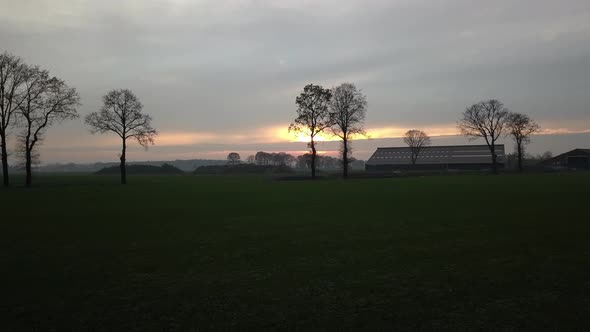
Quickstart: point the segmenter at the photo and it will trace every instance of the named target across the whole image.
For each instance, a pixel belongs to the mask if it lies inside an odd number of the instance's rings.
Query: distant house
[[[378,148],[366,163],[366,170],[374,172],[401,170],[480,170],[492,168],[492,158],[490,150],[487,145],[458,145],[456,146],[431,146],[425,147],[421,150],[415,165],[412,165],[411,152],[410,147],[390,147]],[[504,145],[496,145],[496,151],[498,168],[504,168],[506,158]]]
[[[590,169],[590,149],[575,149],[570,151],[546,160],[540,164],[546,167],[556,168],[579,169]]]

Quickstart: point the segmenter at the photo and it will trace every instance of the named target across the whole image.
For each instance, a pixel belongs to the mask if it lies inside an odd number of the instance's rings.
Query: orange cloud
[[[261,144],[294,142],[305,143],[309,142],[309,136],[304,133],[289,133],[286,125],[249,129],[239,132],[226,133],[222,132],[162,131],[156,138],[156,146],[180,146],[202,144]],[[405,132],[411,129],[419,129],[424,131],[432,137],[460,135],[460,131],[453,125],[414,127],[406,126],[387,126],[367,128],[367,136],[357,135],[354,140],[394,138],[404,137]],[[119,139],[114,135],[85,135],[74,141],[65,137],[49,137],[48,145],[64,147],[76,147],[89,146],[106,148],[120,145]],[[590,129],[550,128],[540,130],[539,135],[578,134],[590,133]],[[323,133],[316,135],[316,141],[321,142],[339,141],[340,138],[329,133]]]
[[[563,128],[548,128],[546,129],[541,129],[541,131],[537,134],[542,135],[550,135],[569,134],[581,134],[590,133],[590,129],[572,130],[573,129]]]
[[[305,132],[300,132],[296,133],[292,132],[289,132],[287,128],[283,126],[284,127],[275,127],[272,131],[272,136],[276,142],[309,142],[310,138],[309,134]],[[320,133],[315,136],[315,141],[321,142],[324,141],[336,141],[340,140],[338,137],[326,132],[327,133]]]
[[[378,127],[366,129],[367,135],[355,135],[353,139],[358,140],[369,139],[394,138],[403,137],[408,130],[417,129],[413,127],[399,127],[392,126],[388,127]],[[289,133],[287,129],[283,126],[281,127],[274,127],[271,131],[271,135],[269,135],[273,141],[286,142],[309,142],[309,135],[303,132],[299,133]],[[460,133],[456,126],[446,126],[442,127],[429,127],[417,128],[424,131],[431,136],[436,136],[459,135]],[[316,141],[339,141],[340,138],[329,133],[321,133],[316,136]]]
[[[164,146],[179,145],[190,145],[194,144],[215,142],[219,138],[218,135],[211,133],[187,132],[162,132],[157,136],[156,140],[156,144]]]
[[[456,126],[447,125],[449,126],[437,127],[393,127],[395,126],[387,127],[380,127],[367,129],[368,139],[392,138],[396,138],[403,137],[408,130],[416,129],[421,130],[425,132],[430,136],[440,136],[459,135],[460,133]]]

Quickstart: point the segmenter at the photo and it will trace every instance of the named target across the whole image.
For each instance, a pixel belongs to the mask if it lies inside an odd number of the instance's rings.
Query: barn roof
[[[574,155],[579,155],[580,153],[585,154],[589,154],[590,156],[590,149],[585,149],[577,148],[564,153],[558,155],[546,160],[545,160],[540,163],[549,165],[556,161],[562,160],[563,158]]]
[[[491,154],[487,145],[456,145],[454,146],[429,146],[422,149],[417,160],[416,164],[485,164],[491,162]],[[411,164],[411,151],[409,147],[383,147],[377,149],[369,159],[366,164],[373,165],[406,165]],[[498,158],[498,162],[503,164],[505,157],[505,152],[504,145],[496,145],[496,151]]]

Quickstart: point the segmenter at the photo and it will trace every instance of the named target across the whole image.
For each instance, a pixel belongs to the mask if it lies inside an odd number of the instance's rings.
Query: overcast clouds
[[[460,112],[467,106],[481,99],[500,98],[511,109],[531,115],[547,130],[585,131],[590,129],[590,4],[589,0],[431,1],[421,0],[308,1],[280,0],[238,1],[140,0],[66,1],[0,0],[0,48],[21,56],[29,63],[42,65],[80,91],[83,105],[79,112],[84,115],[99,108],[101,95],[111,88],[130,88],[140,97],[162,135],[161,147],[147,152],[135,151],[134,159],[157,159],[161,157],[206,157],[219,155],[215,151],[235,150],[292,149],[293,145],[265,145],[287,140],[279,131],[287,127],[295,115],[294,99],[304,85],[311,82],[329,87],[345,81],[356,83],[369,97],[367,127],[381,133],[414,127],[452,130]],[[42,156],[43,161],[74,160],[107,160],[116,156],[75,153],[86,145],[116,152],[116,143],[107,137],[90,136],[80,120],[49,129]],[[564,147],[588,146],[588,134],[561,138]],[[261,147],[240,146],[250,138]]]

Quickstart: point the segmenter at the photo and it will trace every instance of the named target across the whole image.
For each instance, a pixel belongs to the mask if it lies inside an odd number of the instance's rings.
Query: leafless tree
[[[340,159],[329,156],[318,155],[317,157],[316,166],[320,169],[336,169],[340,166],[342,162]],[[311,167],[311,157],[312,157],[311,153],[306,153],[295,158],[295,166],[302,169]]]
[[[530,136],[540,130],[540,126],[527,115],[518,113],[510,113],[508,117],[507,124],[508,134],[515,140],[518,163],[518,167],[521,172],[523,171],[523,160],[525,152],[525,148],[528,143],[530,143]]]
[[[331,129],[334,135],[338,136],[342,141],[342,147],[341,152],[343,177],[348,177],[350,151],[349,146],[349,142],[354,135],[364,135],[366,134],[363,128],[363,124],[366,116],[367,108],[367,101],[366,97],[354,84],[348,83],[344,83],[332,90],[333,95],[330,104],[330,115]]]
[[[249,164],[253,164],[257,161],[256,160],[254,155],[249,155],[246,160],[247,163]]]
[[[24,72],[26,67],[21,58],[4,51],[0,56],[0,140],[3,177],[3,186],[9,186],[8,162],[7,139],[8,131],[12,123],[14,116],[23,100],[21,90]]]
[[[462,115],[462,119],[458,122],[458,126],[463,135],[471,139],[484,138],[491,153],[493,171],[496,175],[498,172],[496,148],[496,143],[499,138],[504,132],[508,121],[509,111],[502,102],[493,99],[486,101],[482,101],[467,108]]]
[[[236,165],[240,163],[240,160],[241,158],[239,154],[235,152],[232,152],[228,154],[227,159],[229,164],[232,165]]]
[[[271,154],[262,151],[258,151],[255,156],[255,160],[256,164],[261,165],[269,165],[271,161],[272,157]]]
[[[152,117],[142,112],[143,106],[139,100],[133,92],[127,89],[120,89],[108,92],[103,98],[103,105],[100,111],[89,114],[85,119],[86,124],[89,126],[92,133],[101,133],[114,132],[122,139],[122,149],[120,160],[121,184],[126,184],[126,159],[127,139],[136,139],[139,144],[147,149],[150,144],[154,145],[154,139],[157,134],[157,130],[151,126]]]
[[[405,133],[404,142],[408,145],[411,151],[411,157],[412,165],[415,165],[421,151],[425,147],[431,145],[431,138],[424,132],[420,130],[410,130]]]
[[[296,159],[292,155],[282,152],[276,153],[269,153],[261,151],[257,152],[255,156],[248,156],[249,163],[257,163],[255,164],[262,165],[286,166],[290,166],[296,163]],[[251,162],[250,161],[250,157],[252,158]]]
[[[293,155],[282,152],[278,154],[280,156],[279,161],[280,159],[280,165],[291,167],[296,163],[296,159]]]
[[[39,155],[34,152],[36,147],[42,139],[47,128],[52,125],[68,119],[74,119],[78,117],[77,107],[80,105],[80,99],[78,94],[74,88],[69,88],[64,81],[54,77],[50,77],[48,71],[40,69],[38,66],[26,68],[23,80],[23,101],[19,108],[19,113],[21,120],[19,124],[22,129],[20,136],[20,146],[22,155],[24,159],[26,174],[26,187],[32,186],[32,166],[34,159]]]
[[[318,85],[310,84],[305,86],[303,91],[296,99],[296,103],[298,107],[297,112],[297,117],[289,127],[289,132],[296,132],[304,133],[311,138],[308,144],[312,152],[311,161],[311,175],[315,180],[316,174],[316,161],[317,153],[315,137],[322,132],[331,127],[331,120],[329,112],[329,104],[332,97],[332,93],[329,89],[325,89]]]

